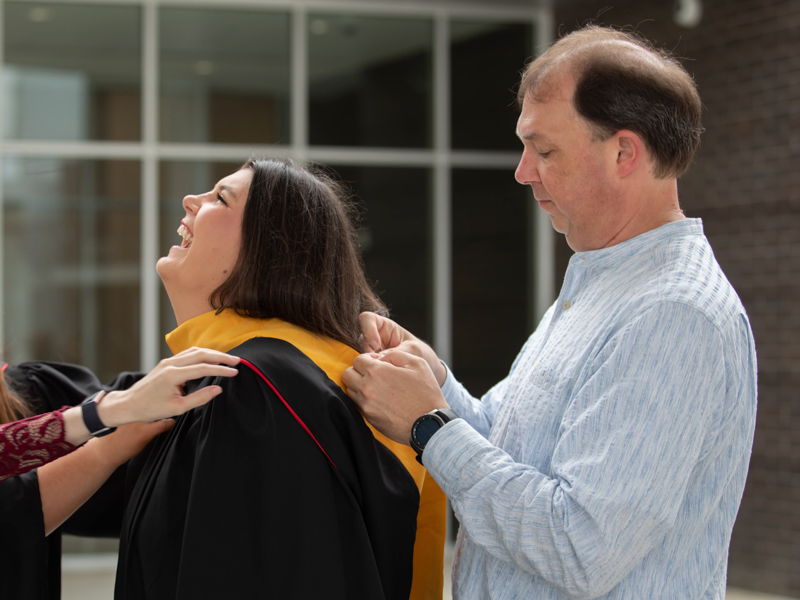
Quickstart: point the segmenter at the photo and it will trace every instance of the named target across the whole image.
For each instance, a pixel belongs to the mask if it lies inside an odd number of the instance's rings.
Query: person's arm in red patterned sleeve
[[[26,472],[43,465],[73,451],[77,446],[66,440],[63,412],[70,407],[65,407],[61,410],[32,417],[0,426],[0,481]]]
[[[97,400],[97,416],[105,427],[112,428],[140,421],[153,421],[179,415],[210,400],[222,390],[219,386],[208,386],[190,395],[184,395],[183,385],[186,381],[211,376],[233,377],[238,371],[230,366],[238,364],[238,358],[212,350],[192,348],[161,362],[146,376],[129,389],[102,394]],[[92,437],[84,421],[81,407],[64,407],[58,411],[0,425],[0,480],[30,471],[73,451]]]

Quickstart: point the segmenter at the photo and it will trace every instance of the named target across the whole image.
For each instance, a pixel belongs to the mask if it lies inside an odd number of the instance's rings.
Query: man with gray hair
[[[351,395],[373,426],[397,441],[408,442],[448,496],[461,525],[452,575],[456,599],[573,598],[722,599],[725,595],[728,548],[747,473],[756,416],[756,354],[746,312],[715,259],[699,220],[685,218],[678,202],[677,179],[688,167],[699,143],[701,103],[691,77],[676,60],[636,36],[606,28],[587,27],[560,40],[525,70],[519,91],[520,114],[517,132],[525,148],[515,178],[532,189],[535,199],[574,251],[558,298],[520,352],[507,377],[479,400],[470,396],[428,346],[388,319],[365,313],[361,319],[365,341],[374,352],[359,356],[344,376]]]

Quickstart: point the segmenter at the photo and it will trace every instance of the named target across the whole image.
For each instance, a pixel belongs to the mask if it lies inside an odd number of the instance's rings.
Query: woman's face
[[[214,189],[204,194],[186,196],[182,202],[187,216],[180,222],[179,233],[183,238],[182,243],[171,248],[167,256],[160,259],[157,264],[157,270],[163,281],[179,324],[196,316],[212,310],[209,300],[210,294],[227,279],[237,259],[240,250],[242,218],[252,179],[252,169],[242,169],[218,182]]]

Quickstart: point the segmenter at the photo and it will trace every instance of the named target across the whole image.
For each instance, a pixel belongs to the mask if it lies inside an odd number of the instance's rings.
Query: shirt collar
[[[698,218],[693,218],[671,222],[614,246],[597,250],[576,253],[570,258],[569,266],[578,266],[582,268],[603,268],[611,266],[619,266],[620,262],[624,261],[639,255],[644,251],[655,248],[668,240],[672,242],[675,238],[700,236],[704,235],[702,220]]]

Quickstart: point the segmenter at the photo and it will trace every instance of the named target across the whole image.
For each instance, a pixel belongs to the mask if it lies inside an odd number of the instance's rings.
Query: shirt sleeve
[[[59,411],[38,415],[10,423],[0,425],[0,481],[29,471],[52,461],[73,451],[76,447],[65,440],[63,417],[62,411],[70,407],[65,406]]]
[[[505,396],[508,378],[507,377],[494,386],[480,399],[474,398],[455,377],[447,364],[443,362],[447,372],[445,381],[441,388],[447,404],[476,431],[487,439],[499,406]],[[516,358],[510,370],[510,375],[516,368],[531,342],[530,338]]]
[[[470,418],[450,422],[431,439],[424,454],[424,464],[443,488],[470,540],[498,558],[541,577],[573,597],[588,598],[607,593],[628,574],[661,539],[674,522],[713,415],[726,389],[721,336],[706,317],[687,305],[663,303],[644,313],[615,334],[596,356],[584,384],[568,398],[553,398],[553,402],[567,405],[548,474],[515,459],[486,440],[484,432],[472,428]],[[521,435],[535,436],[536,422],[522,424]]]
[[[473,397],[460,382],[455,379],[450,369],[445,365],[447,369],[447,376],[442,388],[442,392],[449,406],[475,430],[487,438],[496,412],[499,399],[502,398],[505,385],[505,379],[497,384],[484,395],[482,400]]]

